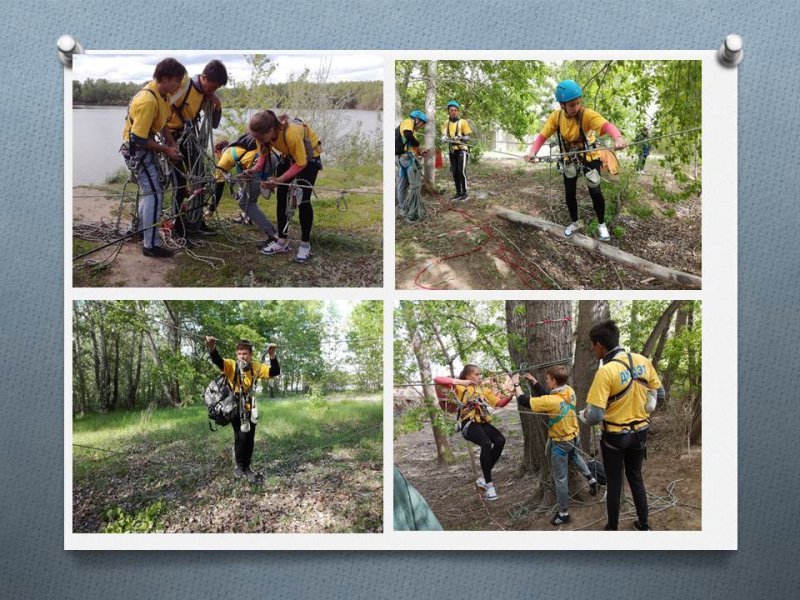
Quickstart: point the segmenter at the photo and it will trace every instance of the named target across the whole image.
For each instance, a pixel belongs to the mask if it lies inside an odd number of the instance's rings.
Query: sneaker
[[[564,236],[568,238],[572,237],[573,234],[580,229],[580,225],[577,221],[571,223],[564,231]]]
[[[485,491],[484,498],[489,501],[494,501],[498,499],[498,494],[497,494],[495,485],[492,483],[487,483]]]
[[[598,494],[599,485],[597,481],[593,478],[588,481],[589,487],[589,491],[590,495],[594,496]]]
[[[464,193],[456,200],[460,202],[465,202],[469,200],[469,195],[465,193]]]
[[[483,490],[487,490],[487,484],[484,477],[480,476],[475,482],[475,484],[479,489]]]
[[[143,248],[143,255],[148,257],[161,258],[168,258],[174,255],[172,251],[166,248],[160,246],[156,246],[151,248]]]
[[[570,522],[571,518],[567,512],[563,514],[559,511],[551,521],[552,524],[556,526],[560,526]]]
[[[261,250],[261,253],[268,256],[285,253],[289,251],[289,245],[288,241],[282,243],[278,240],[273,241]]]
[[[598,236],[601,241],[610,241],[611,237],[608,230],[606,225],[604,223],[598,225]]]
[[[604,526],[604,530],[609,531],[616,531],[618,530],[618,526],[607,523],[605,527]]]
[[[262,249],[266,248],[268,246],[272,243],[275,242],[275,238],[266,238],[268,239],[257,241],[255,244],[257,248]]]
[[[234,471],[234,477],[237,478],[241,478],[245,476],[245,470],[240,464],[236,464]]]
[[[634,521],[633,526],[634,530],[641,531],[649,531],[650,529],[649,525],[645,523],[646,524],[642,524],[638,521]]]
[[[461,198],[461,194],[457,192],[457,193],[450,197],[449,201],[456,201],[460,199]]]
[[[233,223],[242,224],[250,224],[251,222],[250,218],[244,213],[240,213],[239,217],[232,220]]]
[[[298,249],[297,255],[295,256],[294,261],[301,264],[304,264],[308,262],[312,256],[310,244],[305,243],[301,243]]]
[[[259,473],[253,471],[248,467],[243,470],[248,483],[253,484],[259,483],[261,481],[261,477]]]

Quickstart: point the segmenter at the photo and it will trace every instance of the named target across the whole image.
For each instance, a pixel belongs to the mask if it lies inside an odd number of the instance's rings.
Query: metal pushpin
[[[725,39],[718,51],[718,59],[721,64],[726,67],[735,67],[743,60],[743,41],[742,37],[736,34],[729,34]]]
[[[59,60],[68,68],[72,67],[73,54],[79,54],[84,52],[83,48],[79,42],[75,38],[66,34],[59,37],[57,41],[57,45]]]

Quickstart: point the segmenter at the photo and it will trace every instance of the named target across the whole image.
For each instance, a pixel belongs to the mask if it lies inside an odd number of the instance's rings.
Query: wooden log
[[[522,213],[499,207],[491,207],[488,212],[510,221],[530,226],[538,230],[549,233],[568,243],[596,252],[614,261],[667,282],[677,284],[683,287],[698,289],[702,288],[702,279],[695,275],[668,268],[646,260],[621,250],[611,245],[601,242],[579,233],[575,233],[570,239],[563,236],[563,226]]]

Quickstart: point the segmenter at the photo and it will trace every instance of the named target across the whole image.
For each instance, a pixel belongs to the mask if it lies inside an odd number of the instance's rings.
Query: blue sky
[[[161,59],[169,56],[181,61],[192,75],[199,73],[207,62],[215,58],[224,62],[231,77],[240,82],[250,82],[250,68],[243,53],[215,52],[175,52],[101,53],[74,55],[73,76],[75,80],[82,81],[88,78],[97,79],[102,78],[116,82],[145,82],[151,78],[155,66]],[[314,73],[323,66],[330,66],[329,82],[383,80],[383,59],[378,55],[361,52],[344,54],[316,52],[312,53],[265,53],[277,67],[270,78],[269,83],[286,82],[290,76],[301,74],[306,67]]]

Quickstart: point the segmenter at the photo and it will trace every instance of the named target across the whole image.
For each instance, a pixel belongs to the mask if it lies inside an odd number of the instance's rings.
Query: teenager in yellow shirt
[[[455,100],[448,102],[448,120],[442,125],[442,143],[448,143],[450,166],[455,185],[455,194],[450,200],[457,201],[468,201],[466,171],[469,158],[469,147],[464,143],[469,141],[472,130],[467,120],[460,118],[459,113],[461,105]]]

